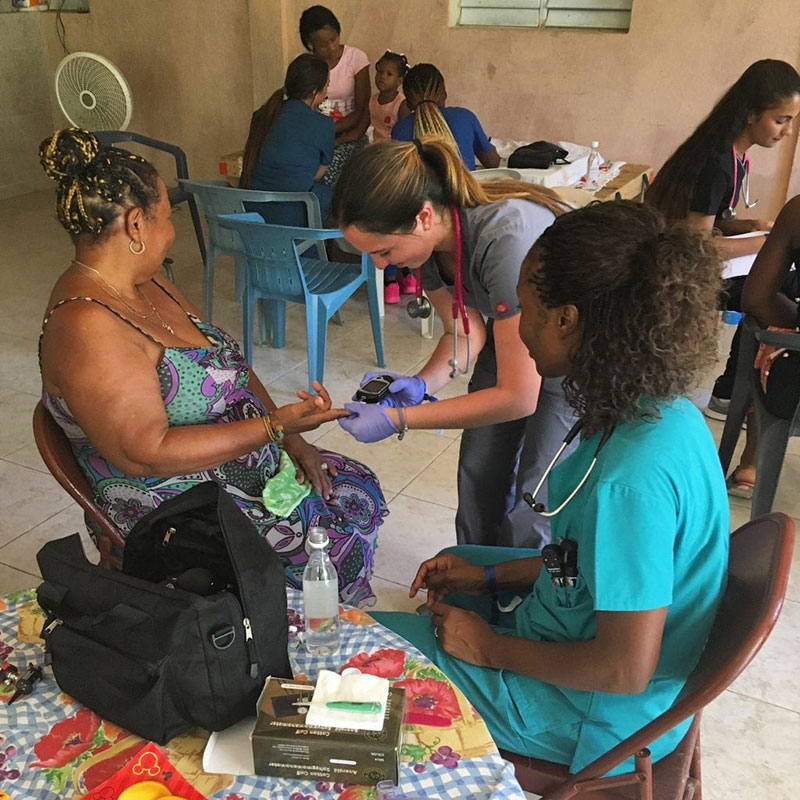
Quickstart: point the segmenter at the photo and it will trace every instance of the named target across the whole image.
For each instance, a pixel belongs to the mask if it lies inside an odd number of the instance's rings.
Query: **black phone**
[[[377,403],[385,397],[389,391],[389,386],[394,382],[395,378],[389,375],[381,375],[372,378],[366,383],[358,388],[355,394],[357,400],[367,403]]]

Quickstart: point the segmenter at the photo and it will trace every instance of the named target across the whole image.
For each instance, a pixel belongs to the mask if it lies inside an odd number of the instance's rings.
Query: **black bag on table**
[[[46,543],[36,556],[44,581],[38,589],[38,601],[48,616],[41,636],[59,688],[103,717],[142,737],[162,744],[193,726],[219,731],[252,714],[267,675],[291,676],[287,653],[288,631],[284,569],[278,556],[260,536],[232,498],[214,482],[205,482],[165,502],[137,523],[127,538],[122,573],[92,565],[84,555],[78,534]],[[209,571],[214,580],[197,581],[196,569],[177,584],[187,588],[171,588],[180,574],[199,566]]]
[[[508,158],[508,168],[515,168],[524,169],[528,168],[547,169],[556,164],[567,164],[566,158],[569,152],[556,144],[540,140],[518,148]]]

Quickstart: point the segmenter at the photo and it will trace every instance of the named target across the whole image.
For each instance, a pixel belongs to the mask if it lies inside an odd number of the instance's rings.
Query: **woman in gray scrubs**
[[[416,376],[395,375],[388,396],[379,404],[347,403],[351,416],[339,424],[361,442],[374,442],[409,429],[463,428],[458,476],[457,539],[462,544],[539,547],[551,539],[547,519],[527,514],[523,494],[532,490],[575,419],[558,378],[541,379],[519,335],[519,302],[516,289],[521,263],[531,246],[564,208],[552,191],[516,181],[477,182],[462,165],[457,153],[441,140],[425,136],[422,141],[377,143],[353,157],[341,175],[334,192],[332,213],[350,244],[371,255],[377,267],[421,267],[427,296],[444,323],[444,333],[429,360]],[[435,402],[425,402],[459,373],[471,367],[467,355],[477,356],[467,394]],[[463,312],[454,321],[452,307],[461,294]]]

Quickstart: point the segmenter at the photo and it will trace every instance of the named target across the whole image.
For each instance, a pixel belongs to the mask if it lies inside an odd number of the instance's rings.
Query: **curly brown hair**
[[[717,304],[721,286],[721,260],[709,238],[681,223],[669,224],[658,210],[626,200],[594,204],[561,216],[542,235],[527,256],[521,275],[535,286],[542,304],[549,308],[573,304],[580,314],[580,337],[570,357],[572,367],[563,384],[569,402],[583,420],[585,433],[590,434],[636,418],[658,418],[658,405],[690,392],[698,372],[716,362],[719,319]]]

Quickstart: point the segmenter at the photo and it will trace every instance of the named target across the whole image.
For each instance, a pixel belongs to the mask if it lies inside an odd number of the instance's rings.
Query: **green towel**
[[[272,478],[268,479],[262,493],[263,502],[267,510],[279,517],[288,517],[291,513],[311,492],[311,485],[307,478],[301,485],[296,478],[296,467],[286,452],[282,450],[280,460],[279,470]]]

